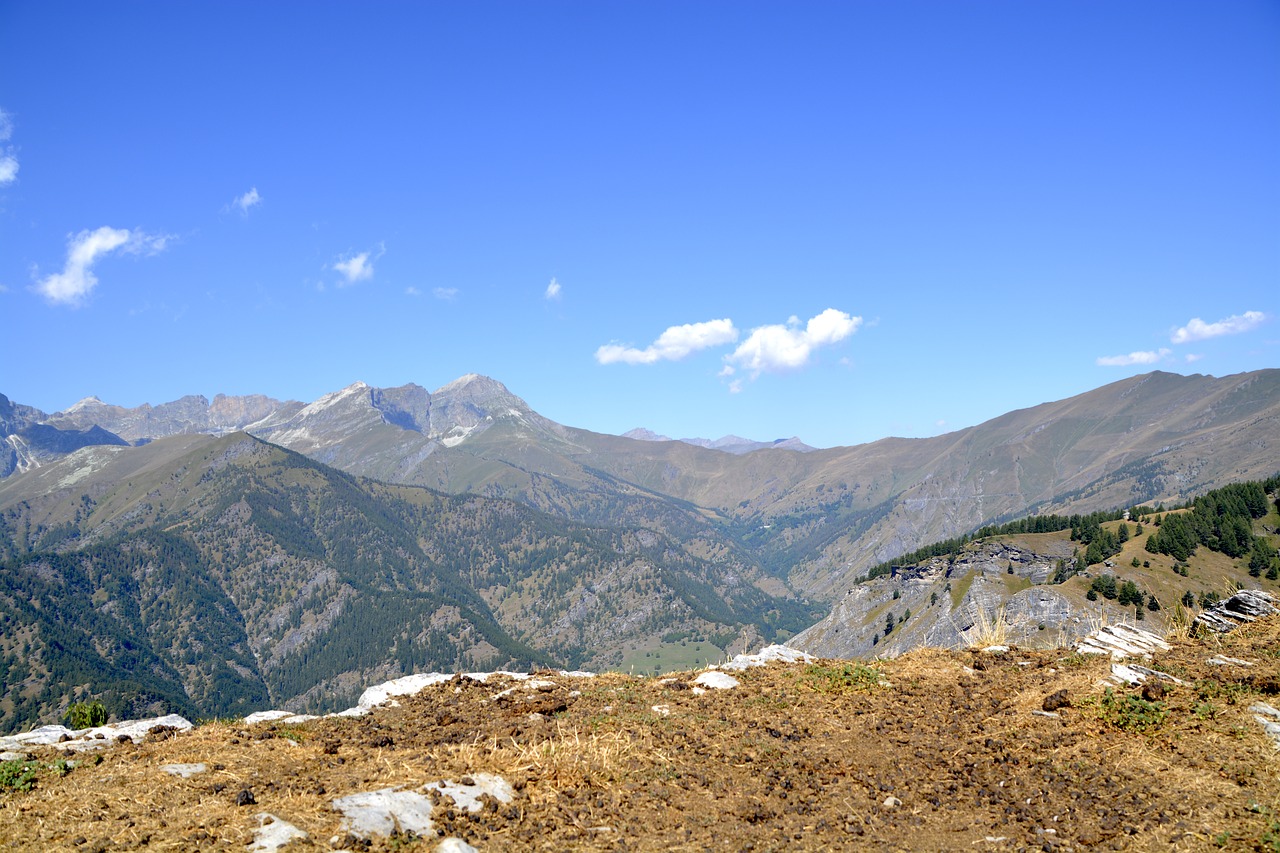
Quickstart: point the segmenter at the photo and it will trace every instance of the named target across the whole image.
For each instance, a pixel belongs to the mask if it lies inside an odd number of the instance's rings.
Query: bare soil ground
[[[434,850],[439,837],[456,836],[483,850],[1280,850],[1280,753],[1248,709],[1256,701],[1280,703],[1280,618],[1216,638],[1185,641],[1146,664],[1183,680],[1165,694],[1101,686],[1111,662],[1061,651],[979,652],[922,650],[888,662],[772,665],[739,673],[740,687],[695,695],[692,672],[665,678],[545,676],[556,685],[533,691],[497,676],[482,684],[459,678],[361,718],[332,718],[296,725],[214,722],[166,739],[116,747],[60,776],[48,767],[62,755],[47,747],[34,791],[0,793],[0,846],[29,850],[242,850],[252,842],[260,811],[280,816],[309,834],[286,849]],[[438,836],[377,838],[366,844],[346,836],[334,798],[392,786],[414,787],[483,772],[500,774],[516,787],[515,799],[469,815],[442,799],[434,811]],[[161,771],[162,764],[205,762],[209,771],[184,780]],[[1059,690],[1071,701],[1053,717],[1034,714]],[[1208,665],[1214,653],[1255,662],[1251,668]]]

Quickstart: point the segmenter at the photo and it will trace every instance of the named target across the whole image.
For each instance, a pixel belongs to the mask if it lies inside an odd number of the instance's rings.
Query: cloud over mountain
[[[1267,317],[1260,311],[1247,311],[1240,315],[1235,315],[1213,323],[1206,323],[1199,318],[1193,318],[1184,326],[1174,330],[1170,340],[1175,344],[1182,344],[1227,335],[1238,334],[1249,331],[1261,324]]]
[[[798,317],[792,316],[787,323],[756,327],[731,355],[726,357],[727,374],[738,368],[749,370],[754,379],[759,373],[796,369],[808,363],[815,349],[837,343],[854,334],[863,322],[862,318],[833,308],[829,308],[812,318],[802,328]]]
[[[1099,366],[1122,366],[1147,365],[1156,363],[1170,354],[1170,349],[1162,348],[1157,351],[1137,351],[1124,355],[1098,357],[1095,362]]]
[[[80,305],[97,284],[98,280],[92,269],[93,265],[103,257],[116,252],[135,254],[155,254],[165,249],[169,238],[163,235],[150,235],[137,230],[119,229],[104,226],[92,231],[84,230],[69,238],[67,259],[63,271],[42,278],[35,288],[51,302],[57,304]]]
[[[731,343],[737,340],[738,332],[731,319],[726,318],[715,320],[669,327],[651,344],[643,349],[615,344],[603,345],[596,350],[595,357],[600,364],[608,364],[620,362],[630,364],[651,364],[661,360],[679,360],[699,350]]]

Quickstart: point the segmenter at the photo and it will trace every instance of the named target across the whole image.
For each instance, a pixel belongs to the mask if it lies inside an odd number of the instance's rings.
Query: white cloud
[[[560,299],[562,287],[554,276],[549,283],[545,291],[544,298],[551,300]]]
[[[1095,362],[1099,366],[1125,366],[1153,364],[1167,357],[1171,351],[1166,348],[1162,348],[1157,351],[1138,351],[1123,355],[1098,357]]]
[[[447,287],[437,287],[433,289],[433,296],[438,299],[445,301],[454,301],[458,295],[459,292],[457,288]]]
[[[405,294],[409,296],[416,297],[421,296],[421,292],[416,287],[412,286],[405,287]]]
[[[601,365],[619,362],[630,364],[651,364],[661,360],[679,360],[698,350],[731,343],[737,340],[738,332],[729,318],[670,327],[662,333],[654,343],[643,349],[612,344],[599,347],[595,354],[596,359]]]
[[[739,394],[742,390],[742,379],[734,379],[728,384],[728,389],[731,394]]]
[[[768,325],[753,329],[749,335],[725,361],[730,364],[750,371],[753,379],[763,372],[796,369],[808,363],[814,349],[836,343],[854,334],[862,323],[862,318],[835,309],[829,308],[809,320],[802,329],[798,317],[791,317],[786,325]]]
[[[373,267],[370,261],[371,253],[366,251],[355,255],[347,259],[338,261],[333,264],[333,269],[344,275],[348,283],[352,283],[372,278],[373,272]]]
[[[1200,360],[1204,357],[1203,354],[1187,354],[1185,357],[1185,361],[1188,363],[1194,363]]]
[[[374,273],[373,264],[385,254],[385,244],[380,243],[377,252],[367,251],[346,257],[342,257],[331,265],[332,269],[338,272],[345,278],[345,282],[338,282],[339,287],[344,287],[363,281],[371,279]]]
[[[1256,311],[1247,311],[1243,314],[1232,316],[1214,323],[1206,323],[1199,318],[1193,318],[1184,326],[1173,331],[1171,338],[1171,343],[1180,344],[1221,336],[1246,332],[1261,324],[1266,318],[1264,313]]]
[[[250,209],[261,203],[262,197],[254,186],[247,192],[236,198],[231,204],[231,206],[237,208],[242,216],[247,216]]]
[[[60,273],[47,276],[36,283],[36,290],[51,302],[66,305],[80,305],[99,282],[92,268],[99,258],[117,251],[137,255],[162,253],[170,240],[166,235],[145,234],[140,231],[104,226],[94,231],[83,231],[67,239],[67,262]]]
[[[0,148],[0,185],[8,184],[16,180],[19,166],[15,150],[12,146],[6,145]],[[13,123],[10,114],[0,109],[0,142],[7,142],[12,136]]]

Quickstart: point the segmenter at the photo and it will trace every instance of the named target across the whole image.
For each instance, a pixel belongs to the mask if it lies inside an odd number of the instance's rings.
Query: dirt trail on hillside
[[[1280,693],[1280,618],[1218,638],[1180,643],[1146,664],[1181,679],[1168,692],[1101,686],[1111,661],[1059,652],[1011,650],[1001,654],[924,650],[873,665],[835,661],[754,668],[734,675],[742,683],[734,689],[694,691],[692,673],[652,680],[611,674],[587,679],[544,674],[541,688],[495,676],[483,684],[459,677],[360,718],[330,718],[297,725],[214,723],[162,740],[116,747],[65,775],[43,771],[33,792],[0,794],[0,838],[14,849],[126,850],[244,850],[265,811],[298,826],[309,838],[284,849],[434,850],[439,837],[456,836],[482,850],[1237,850],[1280,849],[1280,753],[1248,709]],[[434,838],[376,838],[366,844],[347,836],[332,801],[350,794],[396,786],[406,788],[493,772],[512,782],[516,794],[508,805],[492,799],[475,815],[437,798]],[[209,769],[188,779],[169,776],[160,765],[200,762]],[[1061,692],[1071,703],[1045,716],[1045,699]],[[1215,653],[1253,662],[1253,666],[1210,665]],[[60,757],[52,747],[39,757],[46,764]]]

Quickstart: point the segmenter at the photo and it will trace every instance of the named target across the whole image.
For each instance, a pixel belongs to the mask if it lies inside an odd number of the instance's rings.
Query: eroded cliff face
[[[1078,589],[1050,583],[1060,562],[1069,569],[1074,567],[1071,542],[1064,537],[1045,537],[1034,547],[1014,541],[987,541],[976,543],[955,557],[935,557],[917,565],[896,568],[892,573],[851,587],[824,619],[790,640],[787,644],[819,656],[843,658],[897,655],[917,646],[958,647],[977,641],[982,635],[1027,646],[1055,646],[1087,633],[1097,614],[1084,606]]]

